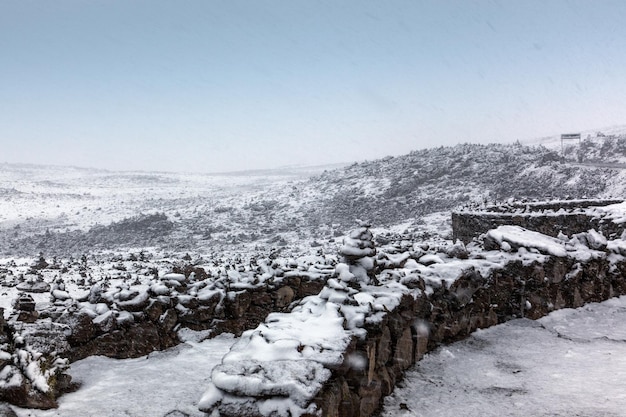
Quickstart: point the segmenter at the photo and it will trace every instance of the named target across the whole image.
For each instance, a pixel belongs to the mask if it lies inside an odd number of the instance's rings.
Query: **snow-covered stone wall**
[[[624,223],[607,215],[610,210],[610,206],[622,204],[622,200],[566,200],[562,201],[531,203],[516,203],[487,207],[481,210],[468,210],[453,212],[452,217],[453,240],[460,240],[466,244],[487,231],[502,225],[516,225],[548,235],[556,237],[560,232],[569,236],[592,229],[602,231],[607,236],[620,236],[624,231]]]
[[[322,257],[310,257],[305,260],[262,270],[245,272],[231,271],[230,275],[215,279],[208,277],[201,268],[192,268],[175,273],[167,273],[150,278],[147,283],[135,284],[129,280],[120,280],[114,283],[106,279],[84,290],[67,291],[63,280],[59,279],[49,285],[38,277],[17,285],[22,290],[13,301],[9,318],[5,323],[4,309],[0,307],[0,401],[33,408],[51,408],[56,406],[55,399],[69,387],[69,380],[63,372],[69,363],[89,356],[100,355],[115,358],[132,358],[171,347],[189,338],[200,340],[225,332],[240,335],[244,330],[256,327],[272,312],[285,310],[292,302],[319,293],[335,269]],[[50,291],[50,302],[35,303],[33,289],[43,288],[43,292]]]
[[[513,226],[503,226],[484,235],[482,246],[469,246],[466,252],[457,259],[440,254],[425,254],[414,248],[380,250],[376,257],[378,267],[375,285],[359,283],[350,276],[349,265],[338,264],[336,273],[319,295],[305,298],[290,313],[272,314],[258,327],[245,333],[213,371],[212,382],[199,404],[199,408],[211,416],[308,416],[365,417],[373,415],[408,367],[420,360],[424,354],[442,344],[462,339],[476,329],[485,328],[517,317],[540,318],[555,309],[578,306],[626,293],[626,245],[622,239],[607,240],[599,232],[591,231],[559,239]]]
[[[70,388],[71,384],[71,377],[65,373],[68,367],[68,361],[58,356],[53,348],[28,342],[22,333],[9,323],[4,320],[4,311],[0,307],[0,403],[7,402],[24,407],[49,409],[57,406],[56,399],[62,392]]]

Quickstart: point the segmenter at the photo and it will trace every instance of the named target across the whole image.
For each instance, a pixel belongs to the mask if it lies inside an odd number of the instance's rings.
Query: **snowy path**
[[[136,359],[118,360],[101,357],[92,357],[73,363],[70,372],[74,381],[83,384],[76,392],[64,395],[59,401],[60,405],[59,409],[46,411],[38,410],[15,409],[19,417],[106,417],[111,416],[154,417],[169,416],[173,417],[194,416],[205,416],[197,408],[197,403],[207,386],[212,368],[217,365],[236,340],[232,336],[222,335],[200,343],[186,343],[162,352],[158,352]]]
[[[599,304],[591,304],[580,309],[558,311],[538,321],[518,320],[477,332],[470,338],[431,353],[407,374],[401,388],[385,401],[384,417],[556,416],[613,417],[626,415],[626,296]],[[235,341],[231,336],[221,336],[201,343],[187,343],[169,350],[138,359],[121,360],[93,357],[74,363],[70,372],[75,380],[83,383],[79,391],[61,397],[59,410],[17,410],[19,417],[89,417],[112,416],[159,417],[204,416],[197,409],[197,402],[206,388],[210,372]]]
[[[626,296],[599,304],[591,304],[576,310],[560,310],[536,322],[528,320],[518,320],[478,332],[468,339],[437,350],[426,357],[408,373],[401,385],[385,402],[384,417],[526,416],[546,416],[614,417],[626,415]]]

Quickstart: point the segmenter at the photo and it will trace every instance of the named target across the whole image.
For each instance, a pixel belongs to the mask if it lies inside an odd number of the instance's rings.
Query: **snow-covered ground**
[[[597,304],[590,304],[578,309],[566,309],[554,312],[538,321],[520,319],[474,333],[469,339],[433,351],[407,373],[399,388],[386,400],[382,417],[533,416],[565,416],[605,417],[626,415],[626,296]]]
[[[533,416],[622,416],[626,414],[626,392],[623,385],[626,380],[626,296],[597,304],[590,304],[581,308],[556,311],[537,321],[521,319],[476,332],[468,339],[439,349],[429,354],[410,371],[393,394],[385,400],[382,417]],[[70,373],[81,386],[76,392],[64,395],[57,410],[30,410],[15,408],[19,417],[152,416],[203,416],[197,409],[197,403],[208,382],[211,370],[236,340],[227,334],[199,343],[189,342],[171,349],[135,359],[121,360],[93,357],[73,363]]]
[[[205,416],[197,407],[197,403],[208,384],[212,368],[219,363],[223,355],[227,353],[235,340],[231,335],[221,335],[215,338],[198,343],[189,341],[168,350],[135,359],[117,360],[98,356],[90,357],[72,364],[70,372],[74,382],[81,383],[80,388],[73,393],[66,394],[59,399],[59,408],[52,410],[37,410],[14,408],[19,417],[93,417],[116,416],[150,417],[165,416],[173,417],[192,416]]]

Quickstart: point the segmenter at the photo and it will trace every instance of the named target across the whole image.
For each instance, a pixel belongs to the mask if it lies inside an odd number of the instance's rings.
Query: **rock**
[[[391,334],[388,327],[384,326],[382,333],[379,339],[377,348],[376,365],[378,367],[383,367],[388,361],[390,357],[391,353]]]
[[[151,300],[149,304],[144,311],[148,319],[152,322],[156,322],[163,313],[165,307],[163,303],[162,303],[157,300]]]
[[[48,409],[56,408],[57,404],[54,398],[39,391],[31,387],[27,380],[23,379],[20,385],[14,385],[0,389],[0,401],[4,401],[25,408]]]
[[[174,328],[177,323],[178,319],[178,315],[174,309],[168,309],[159,317],[158,324],[159,328],[164,332],[169,332]]]
[[[258,292],[253,292],[251,295],[251,304],[257,306],[267,306],[272,304],[272,297],[265,291],[260,291]]]
[[[142,356],[154,351],[162,349],[157,328],[153,323],[144,322],[139,324],[133,324],[127,329],[119,329],[99,336],[79,348],[75,349],[73,352],[72,360],[76,360],[93,355],[101,355],[113,358],[120,359],[132,358]]]
[[[445,262],[438,255],[432,254],[427,254],[422,256],[421,256],[418,261],[420,263],[426,266],[427,266],[435,264],[440,264]]]
[[[447,249],[446,254],[451,257],[461,259],[468,259],[468,252],[464,244],[459,240],[457,240],[452,246]]]
[[[235,293],[231,292],[224,298],[225,304],[225,311],[227,318],[231,318],[238,319],[243,317],[249,306],[251,302],[251,297],[249,292],[245,291]]]
[[[20,311],[31,312],[35,311],[35,302],[32,296],[28,294],[24,293],[19,293],[17,297],[13,302],[13,309]]]
[[[303,279],[300,286],[297,287],[297,298],[303,298],[310,295],[314,295],[319,293],[323,289],[325,284],[325,280],[317,279],[307,280]]]
[[[125,293],[124,297],[120,297],[120,301],[117,303],[120,309],[132,312],[138,312],[143,310],[149,305],[150,301],[148,290],[139,292]]]
[[[359,388],[359,396],[361,399],[359,410],[359,417],[370,417],[379,407],[382,394],[381,389],[381,385],[380,381],[372,380],[367,386],[363,386]]]
[[[6,337],[6,328],[7,324],[4,318],[4,308],[0,308],[0,343],[4,343],[2,338]]]
[[[282,308],[286,307],[293,301],[295,294],[294,290],[288,286],[284,286],[276,291],[276,299],[275,304],[277,308]]]
[[[214,317],[214,309],[210,307],[198,307],[198,308],[185,311],[179,315],[179,320],[182,324],[187,325],[194,325],[198,330],[201,328],[208,328]]]
[[[96,327],[101,333],[107,333],[112,331],[116,326],[116,318],[112,311],[111,310],[99,315],[93,319],[93,323]]]
[[[92,339],[96,334],[96,326],[89,315],[84,312],[80,311],[76,313],[66,313],[60,317],[59,322],[67,325],[69,328],[67,339],[70,345],[74,346],[85,343]]]
[[[26,323],[33,323],[38,319],[39,315],[39,313],[35,311],[30,312],[28,311],[19,311],[14,317],[16,321],[18,321]]]
[[[404,330],[401,337],[397,341],[393,360],[394,366],[398,367],[402,371],[406,369],[412,365],[414,357],[412,336],[410,328],[406,327]]]
[[[28,280],[17,285],[16,288],[21,291],[33,293],[44,293],[50,291],[50,285],[42,280],[38,276],[36,280]]]
[[[191,309],[195,309],[199,306],[199,302],[198,298],[193,296],[187,295],[178,295],[177,299],[179,303],[183,305],[185,307]]]
[[[361,285],[366,285],[372,283],[376,284],[377,280],[374,272],[377,266],[376,255],[376,249],[372,234],[368,227],[360,227],[350,233],[344,240],[343,245],[339,251],[343,262],[348,265],[350,273],[354,276],[353,280],[357,281]]]
[[[95,284],[97,285],[92,286],[89,293],[88,299],[89,303],[93,304],[97,304],[101,302],[102,294],[103,291],[101,286],[99,284]]]
[[[33,349],[38,352],[48,356],[65,355],[71,348],[66,337],[67,326],[59,323],[53,322],[49,319],[38,320],[34,323],[24,324],[20,324],[20,336],[29,349]]]

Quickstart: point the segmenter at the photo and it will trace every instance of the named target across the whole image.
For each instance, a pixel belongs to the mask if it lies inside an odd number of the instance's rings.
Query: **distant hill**
[[[318,196],[308,207],[302,207],[309,224],[334,223],[349,224],[354,217],[368,220],[379,225],[389,225],[438,211],[449,210],[462,205],[501,201],[513,198],[532,200],[557,198],[622,197],[621,190],[611,188],[621,171],[602,167],[576,165],[578,156],[582,151],[583,161],[618,162],[626,160],[626,136],[583,140],[581,145],[568,145],[563,162],[559,151],[539,146],[526,146],[519,144],[466,144],[415,151],[407,155],[351,165],[345,169],[330,171],[309,180],[303,190],[304,194],[317,190]]]

